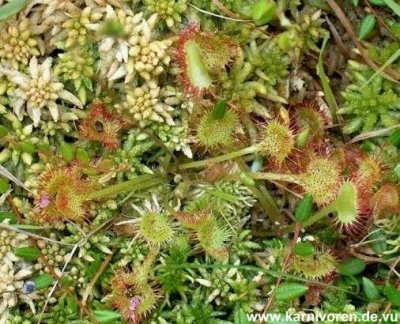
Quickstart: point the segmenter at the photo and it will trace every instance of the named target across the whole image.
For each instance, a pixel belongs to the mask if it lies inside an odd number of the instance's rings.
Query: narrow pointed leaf
[[[226,107],[227,103],[226,99],[220,99],[215,105],[212,112],[212,117],[215,119],[220,119],[224,117],[226,111]]]
[[[29,261],[36,261],[40,254],[40,250],[36,248],[32,247],[20,247],[22,248],[17,248],[15,252],[14,253],[16,256]]]
[[[38,290],[43,289],[48,287],[52,284],[54,280],[52,276],[52,275],[45,273],[34,278],[33,280],[35,283],[37,291]]]
[[[30,0],[14,0],[10,2],[5,4],[0,7],[0,22],[5,20],[12,16],[12,15],[16,14],[21,11],[24,7],[29,1]]]
[[[363,19],[360,26],[358,36],[360,40],[362,40],[366,38],[368,36],[375,26],[376,21],[374,15],[370,14],[367,14]]]
[[[400,291],[396,289],[396,288],[389,284],[387,284],[384,289],[384,292],[389,302],[396,306],[400,307]]]
[[[309,287],[302,284],[294,283],[282,283],[276,290],[276,300],[281,301],[287,301],[295,299],[302,296],[303,295],[307,292],[308,288]]]
[[[93,313],[96,319],[99,323],[115,323],[116,320],[120,319],[121,315],[118,313],[113,311],[107,310],[94,310]]]
[[[370,301],[374,301],[378,299],[379,299],[380,293],[379,295],[379,290],[375,284],[369,279],[365,277],[362,278],[364,292],[366,296]]]
[[[299,221],[306,221],[311,215],[312,208],[313,202],[313,198],[311,194],[306,194],[305,196],[300,202],[297,207],[295,211],[295,218]]]
[[[351,276],[356,275],[363,272],[366,266],[365,262],[359,259],[355,258],[348,258],[348,259],[338,266],[339,272],[339,273],[344,275]]]

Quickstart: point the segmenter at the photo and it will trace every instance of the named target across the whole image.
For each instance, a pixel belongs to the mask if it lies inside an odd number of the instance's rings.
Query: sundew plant
[[[389,0],[0,0],[0,324],[61,323],[204,324],[300,323],[324,314],[314,323],[400,323],[400,4]],[[262,315],[274,315],[280,321],[263,319]],[[288,322],[287,314],[297,319]]]

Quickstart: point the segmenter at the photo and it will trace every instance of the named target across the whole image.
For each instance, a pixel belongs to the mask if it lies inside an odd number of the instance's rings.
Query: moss
[[[342,129],[346,133],[352,133],[362,131],[370,131],[378,127],[388,127],[397,124],[400,119],[400,108],[399,104],[400,97],[397,88],[394,83],[383,79],[380,75],[372,77],[374,72],[365,66],[352,62],[351,65],[351,75],[353,83],[348,86],[342,95],[345,100],[344,106],[337,112],[349,117],[346,126]]]

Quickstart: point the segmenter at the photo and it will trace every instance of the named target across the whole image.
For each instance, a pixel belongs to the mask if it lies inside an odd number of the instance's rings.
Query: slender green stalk
[[[247,147],[243,149],[222,155],[214,158],[210,158],[205,160],[191,162],[182,164],[179,166],[179,170],[189,169],[194,168],[202,168],[206,166],[207,164],[212,163],[216,163],[234,159],[241,156],[249,154],[254,153],[257,151],[258,147],[257,145],[252,145],[254,146]]]
[[[277,222],[281,222],[282,218],[278,208],[275,203],[271,195],[267,189],[265,187],[261,186],[258,188],[254,186],[255,187],[249,187],[253,194],[257,197],[258,201],[264,210],[266,214],[271,220],[273,223]]]
[[[252,192],[257,198],[261,206],[264,210],[266,214],[271,220],[274,224],[282,220],[282,216],[279,209],[274,200],[272,196],[268,190],[264,185],[260,184],[256,184],[256,186],[249,186],[249,188]],[[246,172],[246,174],[250,172],[250,169],[246,163],[244,158],[240,158],[236,161],[240,167],[242,171]],[[238,178],[240,179],[240,175]]]
[[[299,184],[301,184],[299,178],[294,175],[289,174],[269,173],[265,173],[258,172],[254,173],[248,173],[247,175],[254,179],[263,180],[282,181],[294,183]]]
[[[328,35],[324,38],[323,43],[320,52],[319,58],[317,66],[317,73],[320,78],[322,85],[325,98],[333,118],[336,122],[337,118],[337,114],[336,113],[338,109],[339,108],[337,103],[333,92],[330,86],[329,79],[324,70],[323,57],[322,55],[329,39],[329,35]]]
[[[336,205],[332,204],[324,208],[319,210],[306,221],[302,223],[302,227],[304,228],[308,227],[324,218],[325,217],[330,213],[334,212],[335,210],[335,206]]]
[[[158,174],[147,174],[145,175],[139,176],[124,182],[109,186],[100,190],[92,192],[88,195],[87,199],[89,200],[96,199],[108,196],[112,196],[128,191],[133,192],[133,191],[145,189],[153,186],[159,184],[165,180]]]

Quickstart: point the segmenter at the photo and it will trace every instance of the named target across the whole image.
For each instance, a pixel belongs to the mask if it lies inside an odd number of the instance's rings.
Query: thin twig
[[[239,15],[236,14],[223,5],[219,0],[212,0],[212,4],[218,9],[229,17],[232,18],[237,19],[241,19]],[[251,21],[253,20],[249,20],[247,21]]]
[[[341,54],[347,59],[349,59],[351,56],[347,48],[343,42],[340,35],[337,30],[335,26],[328,17],[326,17],[326,21],[330,30],[331,34],[332,34],[336,44],[337,44],[338,48],[339,49]]]
[[[107,266],[111,260],[115,251],[114,249],[111,254],[108,254],[106,258],[105,258],[97,271],[95,275],[87,286],[83,294],[82,299],[82,304],[85,305],[86,305],[87,298],[88,298],[92,289],[101,275],[104,271]]]
[[[378,323],[378,324],[382,324],[383,323],[382,320],[386,314],[388,314],[391,308],[392,304],[390,303],[388,304],[386,305],[388,306],[386,306],[382,316],[381,317],[381,318]]]
[[[300,223],[296,223],[294,236],[291,242],[287,256],[281,270],[282,273],[286,273],[285,272],[290,264],[292,253],[294,248],[297,243],[297,242],[301,228],[301,224]],[[265,306],[263,311],[263,315],[266,315],[273,302],[274,298],[275,298],[276,290],[279,286],[283,280],[283,276],[281,274],[278,279],[276,283],[275,288],[271,294]]]
[[[29,192],[33,192],[28,188],[17,178],[4,167],[1,164],[0,167],[0,174],[7,178],[8,179]]]
[[[188,5],[198,11],[211,16],[217,17],[223,19],[239,22],[249,22],[252,20],[242,19],[232,18],[216,14],[202,9],[192,4],[190,4]]]
[[[391,269],[389,273],[388,272],[388,276],[390,276],[392,272],[395,273],[398,278],[400,278],[400,274],[398,272],[395,268],[396,268],[400,261],[400,257],[397,257],[395,261],[396,262],[392,262],[394,263],[390,265],[390,269]]]
[[[23,230],[18,228],[14,226],[3,223],[0,223],[0,228],[3,228],[10,231],[14,231],[19,233],[24,234],[31,237],[45,241],[51,242],[51,243],[63,245],[68,246],[73,246],[76,244],[65,243],[42,236]]]
[[[371,263],[381,263],[389,265],[391,265],[394,263],[394,259],[389,259],[387,260],[375,257],[370,256],[360,253],[356,252],[352,247],[349,251],[349,254],[358,258],[366,262]]]
[[[39,317],[37,324],[40,324],[43,316],[48,304],[50,299],[57,287],[59,282],[59,279],[57,279],[54,283],[48,295]],[[59,276],[59,278],[62,278],[67,266],[72,259],[72,258],[76,251],[78,247],[78,243],[77,245],[76,243],[74,247],[68,256],[68,258]]]

